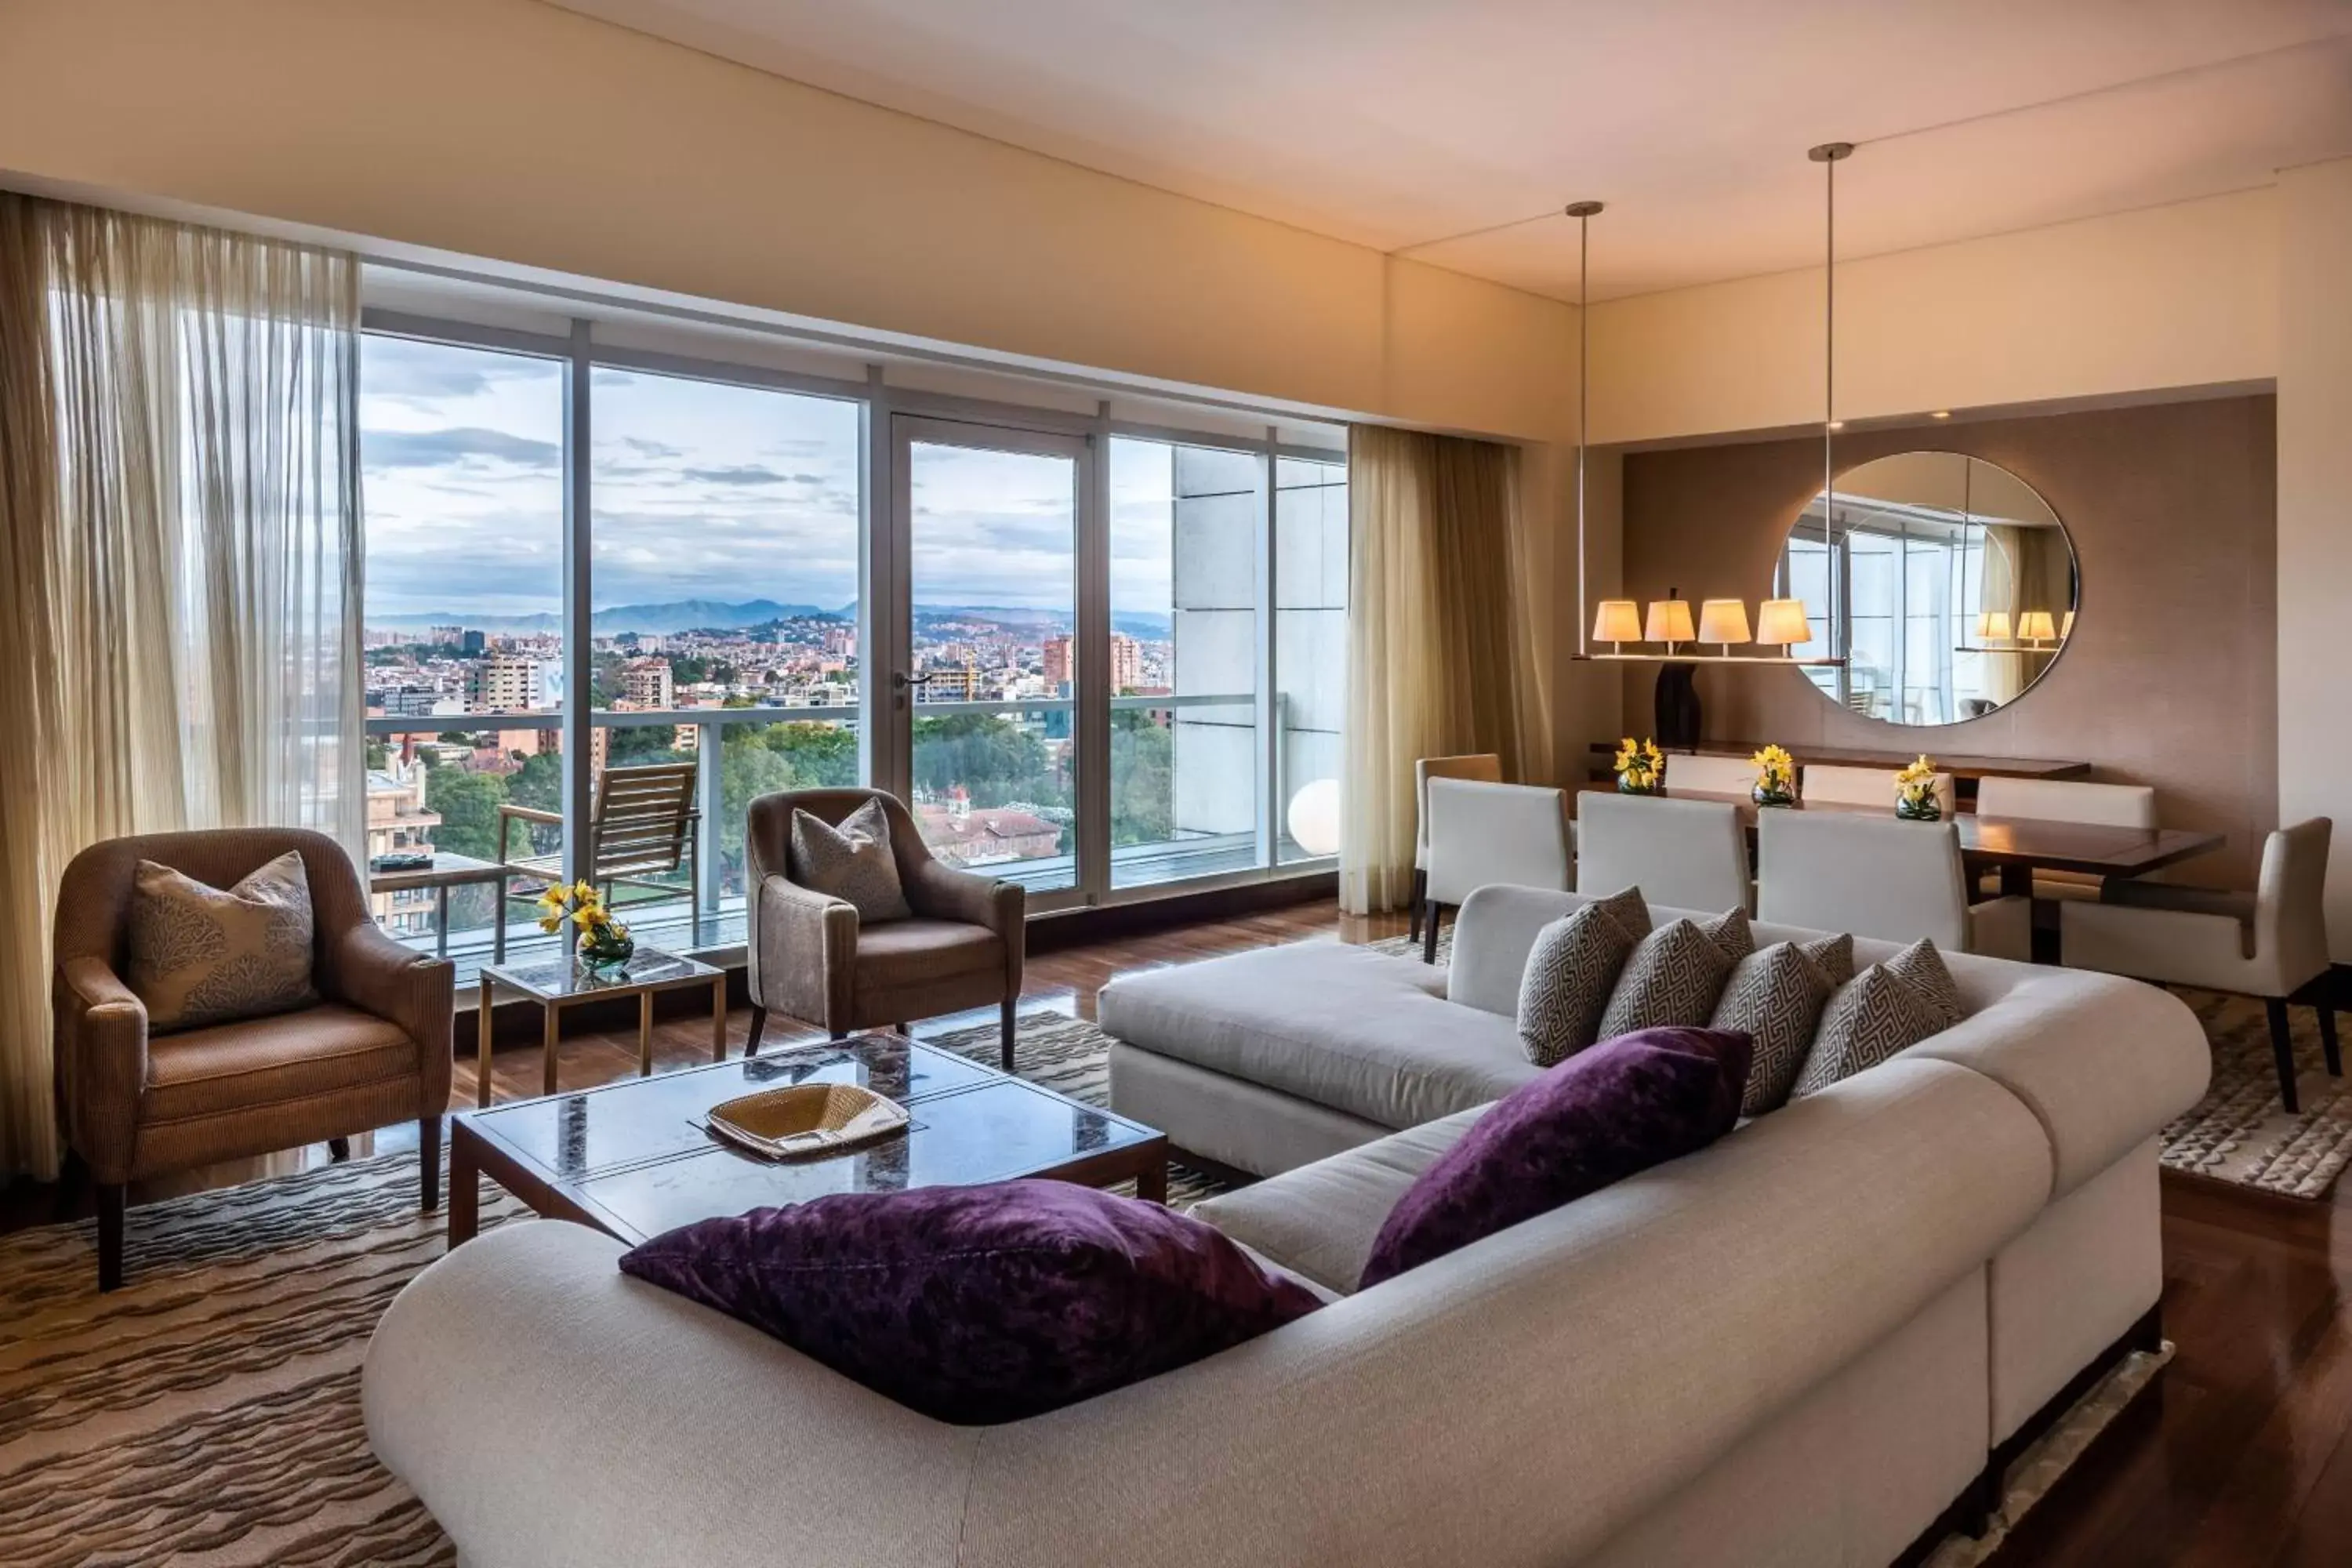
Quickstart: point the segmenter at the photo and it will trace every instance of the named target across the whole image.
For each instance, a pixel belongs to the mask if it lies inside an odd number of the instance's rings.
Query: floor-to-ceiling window
[[[502,829],[511,856],[555,848],[555,830],[500,808],[515,805],[554,812],[562,799],[554,746],[564,700],[562,433],[564,364],[551,358],[372,333],[363,341],[360,410],[365,538],[364,683],[370,733],[367,777],[367,847],[372,866],[434,849],[487,861],[499,858]],[[370,895],[377,918],[395,935],[419,940],[485,935],[502,913],[494,886],[477,881],[446,891],[422,887]]]
[[[1290,833],[1299,791],[1336,778],[1346,610],[1346,492],[1342,455],[1225,436],[1164,434],[1076,416],[895,391],[864,381],[602,343],[593,327],[491,329],[411,315],[372,314],[362,368],[372,857],[415,851],[580,868],[599,784],[616,767],[674,766],[691,788],[694,855],[615,890],[643,942],[725,949],[743,941],[745,807],[776,789],[876,783],[902,792],[934,854],[1022,881],[1052,908],[1276,869],[1328,852]],[[540,941],[528,903],[479,880],[441,894],[430,889],[374,893],[378,916],[403,939],[486,957],[496,921],[523,952]]]

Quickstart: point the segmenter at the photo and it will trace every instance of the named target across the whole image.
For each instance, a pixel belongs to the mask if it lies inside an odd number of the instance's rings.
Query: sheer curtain
[[[1414,762],[1424,755],[1496,752],[1506,777],[1519,782],[1553,775],[1552,736],[1541,643],[1547,622],[1534,587],[1550,581],[1518,501],[1519,455],[1516,447],[1468,439],[1359,426],[1349,443],[1351,557],[1340,888],[1342,909],[1359,913],[1401,907],[1410,897],[1415,834]]]
[[[365,815],[359,616],[362,561],[357,464],[358,263],[351,255],[0,192],[0,1167],[53,1173],[58,1158],[51,1099],[47,951],[54,892],[66,860],[96,839],[185,827],[269,824],[317,826],[362,853]]]

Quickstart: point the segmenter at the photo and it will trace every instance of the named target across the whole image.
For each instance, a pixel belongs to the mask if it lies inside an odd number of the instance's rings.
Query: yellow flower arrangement
[[[1931,821],[1940,818],[1942,808],[1936,791],[1937,768],[1931,759],[1923,753],[1895,774],[1896,816],[1914,820]]]
[[[1623,738],[1614,759],[1620,791],[1637,795],[1654,793],[1661,787],[1665,765],[1664,756],[1654,739],[1637,741],[1631,736]]]
[[[576,928],[581,937],[580,952],[584,961],[593,965],[625,962],[635,949],[626,926],[614,918],[598,891],[585,880],[572,885],[551,884],[538,899],[540,930],[550,935],[559,933],[568,922]]]
[[[1757,771],[1753,796],[1759,805],[1790,805],[1796,799],[1796,773],[1793,756],[1779,744],[1768,744],[1754,753],[1749,760]]]

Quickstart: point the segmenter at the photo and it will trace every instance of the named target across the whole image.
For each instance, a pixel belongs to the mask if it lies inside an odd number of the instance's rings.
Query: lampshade
[[[1340,787],[1338,779],[1323,779],[1311,782],[1295,794],[1286,810],[1286,824],[1294,842],[1309,857],[1323,857],[1338,853],[1340,841]]]
[[[2052,614],[2045,610],[2031,610],[2022,613],[2019,621],[2018,636],[2021,639],[2040,642],[2053,640],[2057,635]]]
[[[1979,612],[1977,623],[1977,633],[1979,639],[1987,641],[2009,639],[2011,636],[2010,614],[2004,611]]]
[[[1652,601],[1647,607],[1645,640],[1668,643],[1696,640],[1690,606],[1685,600]]]
[[[1634,600],[1607,599],[1599,602],[1591,635],[1593,641],[1614,643],[1642,640],[1642,629],[1638,607]]]
[[[1756,641],[1767,645],[1794,645],[1811,642],[1812,635],[1803,600],[1790,598],[1765,600],[1760,605],[1759,623]]]
[[[2070,609],[2063,615],[2060,626],[2060,636],[2062,639],[2071,637],[2075,619],[2075,611]]]
[[[1708,598],[1702,605],[1697,640],[1720,644],[1745,643],[1750,641],[1750,630],[1744,600],[1726,598]]]

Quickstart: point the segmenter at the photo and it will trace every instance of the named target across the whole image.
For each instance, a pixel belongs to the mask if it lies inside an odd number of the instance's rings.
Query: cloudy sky
[[[845,401],[613,370],[595,372],[593,597],[596,607],[693,599],[845,605],[856,596],[858,475],[857,405]],[[365,341],[361,406],[370,616],[493,618],[561,612],[562,366],[527,357],[372,336]],[[918,603],[1070,609],[1074,596],[1073,469],[1063,458],[921,446],[914,455],[915,597]],[[1113,448],[1113,596],[1120,611],[1167,610],[1171,576],[1168,448],[1122,440]]]

